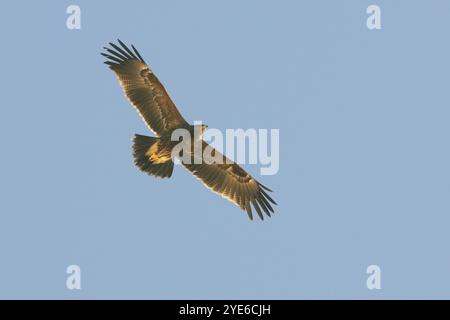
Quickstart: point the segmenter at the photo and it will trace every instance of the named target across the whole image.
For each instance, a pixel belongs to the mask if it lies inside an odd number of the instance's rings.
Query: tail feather
[[[158,138],[141,135],[136,134],[133,140],[133,153],[135,165],[142,171],[154,176],[164,178],[170,178],[173,171],[174,164],[170,156],[170,152],[163,150],[160,144],[160,139]]]

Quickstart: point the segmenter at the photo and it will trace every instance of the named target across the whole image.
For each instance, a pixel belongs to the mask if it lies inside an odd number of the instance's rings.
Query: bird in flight
[[[238,165],[213,148],[201,138],[195,137],[196,130],[200,130],[201,134],[206,130],[207,125],[191,125],[183,118],[163,86],[136,49],[131,45],[132,50],[125,45],[122,41],[118,40],[118,44],[110,43],[111,48],[103,47],[107,51],[100,53],[108,59],[104,62],[114,72],[125,94],[149,128],[157,137],[153,137],[135,134],[133,141],[133,150],[134,162],[139,169],[147,174],[162,178],[171,178],[174,166],[172,151],[178,141],[171,141],[172,133],[178,129],[184,129],[194,134],[193,143],[198,142],[202,153],[208,149],[215,159],[222,159],[222,161],[184,161],[180,163],[203,183],[206,187],[237,205],[248,214],[249,218],[253,221],[252,206],[256,211],[259,217],[264,220],[263,211],[269,218],[274,211],[271,204],[277,204],[268,194],[271,190],[260,183]],[[197,155],[192,149],[188,149],[187,159],[194,159]]]

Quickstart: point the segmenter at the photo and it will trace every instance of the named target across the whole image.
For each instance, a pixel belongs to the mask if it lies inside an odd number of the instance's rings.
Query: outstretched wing
[[[120,46],[110,43],[111,48],[104,48],[108,53],[100,53],[108,59],[105,63],[114,71],[126,95],[132,104],[137,110],[147,125],[155,134],[160,135],[165,131],[175,128],[177,128],[181,125],[186,125],[186,122],[177,109],[163,86],[142,58],[138,51],[132,46],[133,52],[122,42],[118,40]]]
[[[202,156],[198,153],[191,153],[190,163],[181,163],[208,188],[239,206],[242,210],[247,211],[249,218],[253,220],[252,211],[252,205],[257,212],[260,218],[263,220],[262,210],[270,217],[270,212],[274,212],[270,203],[277,204],[267,193],[272,191],[260,183],[238,165],[227,158],[222,154],[204,141],[202,141]],[[205,154],[212,157],[209,159],[202,158],[202,163],[196,164],[195,158],[201,157]],[[206,152],[203,151],[208,148]],[[213,160],[216,160],[214,164]]]

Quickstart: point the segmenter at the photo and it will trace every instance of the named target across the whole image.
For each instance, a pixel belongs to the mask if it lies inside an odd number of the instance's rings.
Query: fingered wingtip
[[[144,60],[137,50],[132,44],[132,50],[123,42],[118,38],[117,41],[119,45],[109,42],[111,48],[105,47],[102,48],[108,53],[100,53],[104,56],[109,59],[108,61],[119,65],[129,60],[138,60],[144,63],[146,62]]]
[[[267,191],[272,192],[274,191],[272,190],[261,183],[258,182],[258,185]]]

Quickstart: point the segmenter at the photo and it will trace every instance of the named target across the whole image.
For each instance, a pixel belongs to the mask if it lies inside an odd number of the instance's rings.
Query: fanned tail
[[[164,150],[160,144],[160,139],[158,138],[141,135],[136,134],[133,140],[133,150],[134,162],[140,170],[154,176],[162,178],[170,178],[173,172],[174,164],[170,156],[170,151]]]

